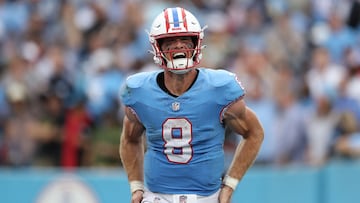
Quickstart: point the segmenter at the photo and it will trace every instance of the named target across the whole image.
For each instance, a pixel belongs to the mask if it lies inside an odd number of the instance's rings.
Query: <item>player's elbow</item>
[[[257,136],[255,136],[259,143],[262,143],[264,139],[264,135],[265,137],[264,132],[264,128],[263,130],[262,126],[261,126],[255,130],[257,132],[253,133]]]
[[[264,136],[264,130],[262,126],[260,125],[258,125],[250,130],[249,131],[247,136],[244,136],[245,139],[252,140],[252,142],[256,143],[260,146],[264,139],[265,134]]]

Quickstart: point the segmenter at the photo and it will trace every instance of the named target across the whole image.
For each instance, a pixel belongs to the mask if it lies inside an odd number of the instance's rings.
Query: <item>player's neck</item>
[[[195,69],[193,69],[188,72],[184,74],[176,74],[169,71],[165,71],[164,76],[164,80],[166,88],[173,94],[179,96],[186,92],[192,85],[197,76],[197,70]]]

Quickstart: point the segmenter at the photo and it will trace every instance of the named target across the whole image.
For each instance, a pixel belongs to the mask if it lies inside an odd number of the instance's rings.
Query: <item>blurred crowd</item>
[[[360,1],[356,0],[195,0],[191,1],[163,0],[0,0],[0,166],[11,167],[101,167],[120,166],[118,147],[123,114],[118,92],[125,78],[131,73],[159,69],[154,65],[146,32],[155,16],[167,7],[182,6],[196,15],[202,25],[209,25],[205,32],[203,59],[200,66],[216,69],[226,69],[236,73],[246,91],[245,101],[258,115],[265,128],[265,140],[255,164],[280,166],[293,165],[322,166],[332,159],[360,159]],[[235,145],[241,138],[229,132],[225,143],[227,160],[230,160]]]

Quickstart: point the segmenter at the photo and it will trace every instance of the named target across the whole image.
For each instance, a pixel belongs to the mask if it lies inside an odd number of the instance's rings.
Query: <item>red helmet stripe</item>
[[[186,30],[188,30],[187,24],[186,17],[185,9],[183,8],[181,8],[181,12],[182,16],[183,24]]]
[[[165,9],[164,12],[165,21],[166,25],[166,32],[168,33],[170,26],[168,13],[168,9]]]

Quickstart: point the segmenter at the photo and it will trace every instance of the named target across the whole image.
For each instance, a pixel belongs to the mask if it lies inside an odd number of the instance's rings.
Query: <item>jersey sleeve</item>
[[[128,85],[126,81],[125,81],[120,90],[120,101],[126,106],[128,106],[134,103],[134,102],[131,97],[130,94],[131,96],[131,91],[132,91],[130,87]]]

